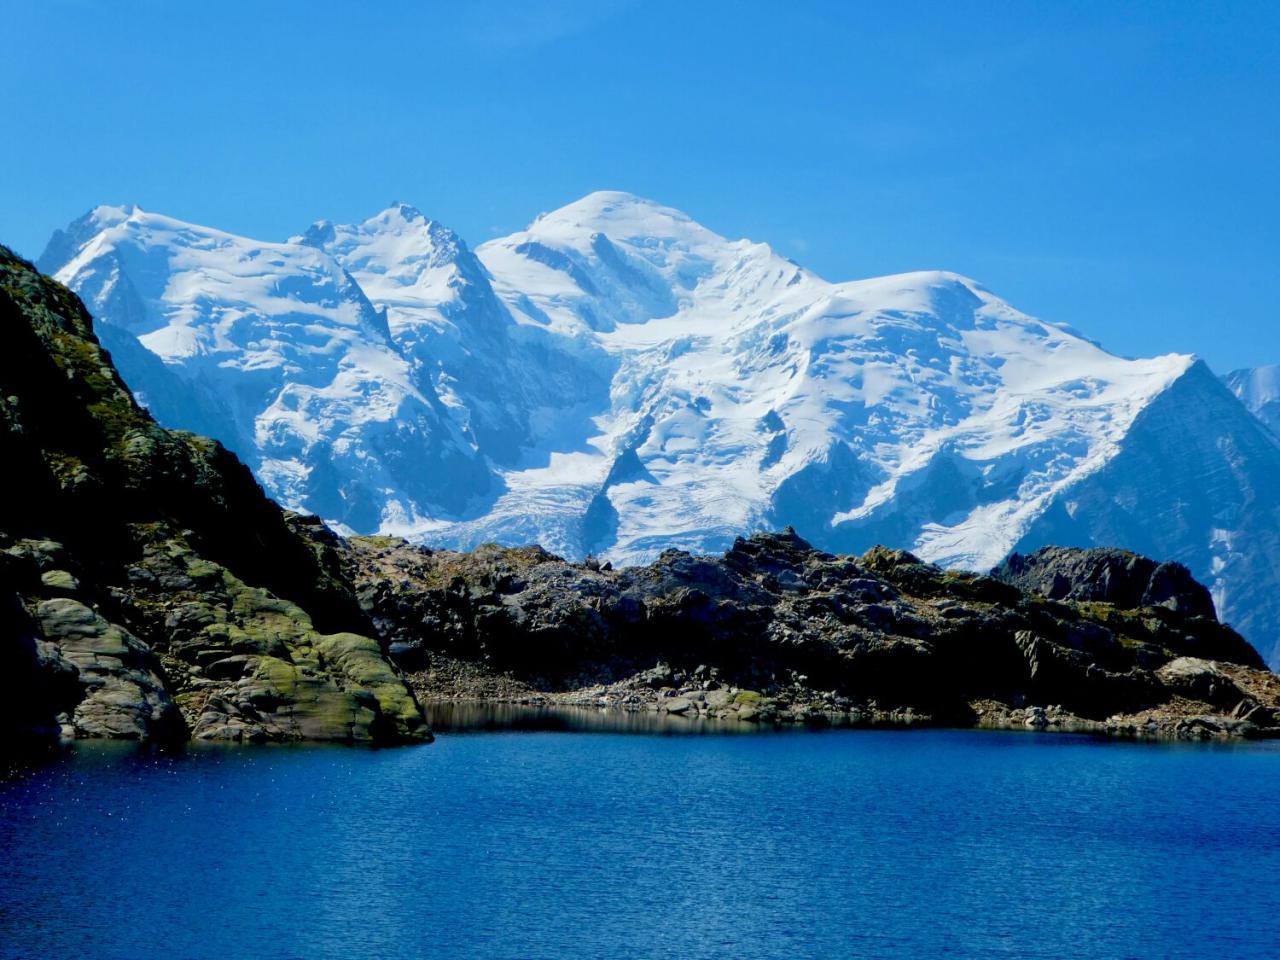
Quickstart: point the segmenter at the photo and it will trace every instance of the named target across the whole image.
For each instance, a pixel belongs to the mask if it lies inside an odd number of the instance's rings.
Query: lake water
[[[647,733],[483,732],[444,734],[431,746],[381,750],[322,747],[191,747],[172,755],[112,744],[84,744],[0,780],[0,956],[32,958],[785,957],[1247,958],[1280,956],[1280,749],[1274,743],[1215,746],[1111,743],[1077,736],[955,731],[826,731],[737,736],[678,736],[659,730]]]

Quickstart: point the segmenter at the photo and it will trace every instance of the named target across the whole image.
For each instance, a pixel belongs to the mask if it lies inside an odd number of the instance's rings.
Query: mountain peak
[[[555,210],[540,214],[528,228],[528,233],[560,235],[602,233],[616,240],[639,238],[659,239],[696,237],[700,239],[719,238],[682,211],[624,191],[596,191]]]
[[[111,205],[101,203],[70,223],[65,229],[55,231],[36,263],[39,270],[50,275],[54,274],[73,258],[82,246],[103,230],[117,225],[143,212],[136,204]]]
[[[1280,435],[1280,365],[1270,365],[1251,369],[1247,368],[1233,371],[1222,378],[1228,387],[1241,401],[1252,412],[1279,437]]]
[[[135,204],[130,203],[121,205],[100,204],[96,206],[82,218],[93,221],[101,227],[115,224],[123,221],[137,214],[144,212],[142,208]]]
[[[1252,408],[1270,402],[1280,400],[1280,365],[1267,365],[1254,368],[1237,369],[1227,374],[1223,378],[1244,402]]]
[[[454,254],[466,248],[465,241],[453,230],[444,224],[427,216],[416,206],[403,202],[396,202],[357,224],[349,226],[336,225],[338,232],[357,232],[368,236],[387,235],[424,238],[431,247],[446,250]]]
[[[556,212],[574,209],[610,211],[632,207],[642,207],[660,209],[670,209],[656,201],[626,191],[614,190],[598,190],[593,191],[574,201],[559,208]]]
[[[364,222],[368,223],[381,221],[390,222],[397,219],[406,222],[428,222],[428,218],[414,205],[401,201],[393,201],[389,206]]]
[[[302,234],[290,238],[290,242],[297,242],[335,252],[350,253],[350,248],[361,242],[356,238],[400,238],[411,241],[414,246],[441,249],[454,252],[466,246],[460,237],[448,227],[428,217],[412,204],[397,201],[361,221],[348,224],[339,224],[329,220],[316,221]]]

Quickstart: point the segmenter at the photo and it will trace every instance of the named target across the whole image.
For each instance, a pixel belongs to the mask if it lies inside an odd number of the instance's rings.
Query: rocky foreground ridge
[[[465,553],[418,548],[396,538],[337,538],[315,522],[297,521],[341,567],[419,698],[603,706],[726,720],[868,724],[920,723],[1054,728],[1169,737],[1267,736],[1280,734],[1280,682],[1249,644],[1216,617],[1209,593],[1179,564],[1161,564],[1124,551],[1049,548],[1009,560],[989,576],[946,571],[901,551],[876,548],[857,558],[817,551],[792,531],[741,538],[722,556],[697,556],[669,549],[653,564],[617,570],[596,563],[572,564],[535,547],[512,549],[489,546]]]
[[[431,738],[420,703],[443,699],[576,704],[750,722],[926,723],[1100,730],[1124,734],[1191,737],[1271,735],[1280,732],[1280,682],[1250,645],[1216,617],[1210,595],[1182,568],[1119,551],[1047,549],[1007,561],[989,577],[942,570],[904,552],[876,548],[857,558],[817,551],[791,530],[739,539],[722,557],[668,550],[651,564],[619,570],[594,562],[570,563],[537,547],[434,551],[391,538],[340,538],[316,519],[286,513],[266,498],[244,465],[213,440],[159,427],[129,395],[77,297],[0,246],[0,453],[8,494],[0,503],[0,734],[155,739],[419,741]]]
[[[319,565],[309,545],[287,527],[282,510],[266,498],[247,469],[218,443],[192,434],[161,429],[136,403],[92,332],[90,317],[73,294],[0,246],[0,456],[6,488],[0,506],[0,732],[89,737],[177,739],[393,741],[430,739],[421,709],[382,651],[350,590]]]

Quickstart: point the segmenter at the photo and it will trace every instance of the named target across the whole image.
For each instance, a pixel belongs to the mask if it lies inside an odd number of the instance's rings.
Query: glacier
[[[1280,647],[1280,441],[1203,362],[1184,354],[1125,360],[1070,328],[1023,314],[975,281],[941,270],[831,283],[760,243],[722,238],[680,211],[622,192],[598,192],[538,218],[524,230],[475,247],[408,204],[397,203],[356,225],[319,221],[283,243],[252,240],[129,207],[99,207],[54,236],[38,265],[81,293],[127,381],[164,425],[216,435],[246,460],[270,494],[290,508],[319,514],[347,531],[390,533],[438,546],[537,542],[571,558],[590,554],[622,564],[648,561],[666,548],[718,551],[742,533],[790,525],[820,547],[848,552],[885,542],[947,566],[980,569],[1042,544],[1121,546],[1186,564],[1211,588],[1220,611],[1276,664]]]

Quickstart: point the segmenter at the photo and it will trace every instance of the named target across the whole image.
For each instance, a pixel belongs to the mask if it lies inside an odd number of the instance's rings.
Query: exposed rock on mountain
[[[937,271],[831,284],[758,243],[725,239],[676,210],[623,193],[602,191],[539,217],[524,230],[470,249],[456,234],[403,203],[350,226],[322,221],[287,243],[262,243],[130,208],[100,208],[56,236],[41,263],[86,297],[129,382],[165,425],[208,432],[241,453],[271,495],[291,509],[317,513],[349,532],[379,532],[452,548],[536,542],[573,559],[593,553],[619,564],[652,561],[666,548],[723,551],[740,533],[791,525],[824,549],[856,553],[885,542],[950,568],[988,569],[1009,554],[1052,544],[1119,547],[1183,563],[1208,587],[1220,613],[1280,663],[1280,444],[1202,364],[1187,356],[1120,359],[1068,328],[1026,316],[971,279]]]
[[[368,622],[339,577],[322,565],[308,542],[298,538],[237,458],[213,440],[161,428],[134,401],[92,332],[90,317],[76,296],[0,246],[0,462],[6,466],[6,495],[0,502],[0,669],[6,683],[0,714],[4,732],[135,738],[402,740],[430,738],[411,693],[367,633]]]

